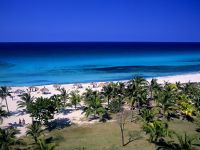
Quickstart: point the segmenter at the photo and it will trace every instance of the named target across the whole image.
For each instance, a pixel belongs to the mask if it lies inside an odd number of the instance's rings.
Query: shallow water
[[[200,71],[200,43],[0,43],[0,85],[15,86],[35,85],[59,83],[89,82],[94,81],[123,80],[129,79],[136,75],[140,75],[145,77],[149,77],[173,75],[189,73]]]

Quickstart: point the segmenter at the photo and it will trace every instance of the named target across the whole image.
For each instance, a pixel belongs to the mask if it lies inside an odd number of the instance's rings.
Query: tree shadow
[[[61,129],[67,127],[71,125],[71,121],[69,119],[65,118],[59,118],[54,120],[50,122],[49,122],[46,124],[48,132],[49,131],[51,131],[55,129]]]
[[[176,143],[173,142],[175,141],[166,141],[162,138],[157,142],[153,142],[157,147],[157,149],[155,150],[160,150],[167,149],[172,150],[177,147],[178,147]]]
[[[142,139],[144,136],[142,133],[143,132],[137,131],[132,131],[130,132],[129,133],[129,137],[128,142],[123,145],[124,146],[125,146],[135,141]]]
[[[20,113],[20,110],[16,110],[18,111],[10,111],[8,114],[8,116],[12,116],[17,115]]]
[[[18,127],[22,127],[24,126],[20,124],[15,122],[16,123],[8,123],[9,127],[18,128]]]
[[[66,115],[72,112],[73,111],[75,110],[73,109],[68,109],[70,108],[66,109],[63,109],[59,112],[62,113],[64,115]]]
[[[200,132],[200,128],[198,128],[197,127],[196,132]]]

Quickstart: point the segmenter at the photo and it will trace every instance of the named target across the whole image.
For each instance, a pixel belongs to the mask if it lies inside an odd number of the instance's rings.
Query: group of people
[[[19,124],[20,126],[24,126],[26,124],[24,118],[22,119],[23,120],[19,119]]]

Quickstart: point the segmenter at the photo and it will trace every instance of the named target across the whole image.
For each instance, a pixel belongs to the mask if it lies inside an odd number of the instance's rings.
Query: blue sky
[[[0,42],[26,42],[69,41],[128,41],[171,42],[200,42],[200,0],[0,0]]]

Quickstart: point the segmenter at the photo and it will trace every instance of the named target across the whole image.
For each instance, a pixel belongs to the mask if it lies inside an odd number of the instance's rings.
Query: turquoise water
[[[130,79],[135,75],[141,75],[145,77],[149,77],[173,75],[189,73],[200,71],[200,43],[152,43],[85,43],[0,43],[0,85],[14,86],[37,85],[59,83],[65,83],[86,82],[97,81],[120,80]]]

